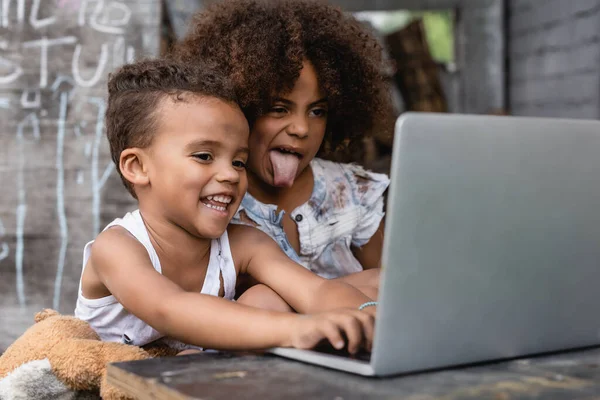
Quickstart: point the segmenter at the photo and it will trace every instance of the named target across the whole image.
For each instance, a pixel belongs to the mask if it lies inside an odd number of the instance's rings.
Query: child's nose
[[[224,165],[218,166],[216,177],[217,181],[221,182],[238,183],[240,179],[240,172],[234,168],[231,164],[227,165],[224,162]]]
[[[288,127],[287,131],[288,135],[295,136],[302,139],[308,136],[309,128],[308,118],[303,115],[295,115]]]

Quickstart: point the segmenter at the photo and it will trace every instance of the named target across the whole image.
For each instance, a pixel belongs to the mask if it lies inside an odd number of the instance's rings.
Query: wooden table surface
[[[268,355],[239,355],[206,353],[168,358],[160,358],[112,364],[108,368],[108,381],[129,394],[141,399],[318,399],[342,400],[369,398],[423,400],[442,399],[446,400],[475,399],[505,400],[512,399],[587,400],[600,399],[600,348],[587,350],[445,370],[387,378],[366,378]]]

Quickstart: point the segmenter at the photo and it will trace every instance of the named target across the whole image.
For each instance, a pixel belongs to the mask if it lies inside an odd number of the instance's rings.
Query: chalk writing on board
[[[9,28],[9,19],[12,0],[2,0],[2,20],[1,18],[3,28]],[[22,24],[25,19],[25,0],[18,0],[17,7],[17,20],[18,24]],[[32,8],[32,13],[34,11]],[[38,6],[39,8],[39,3]]]
[[[120,1],[90,0],[59,0],[57,4],[58,8],[79,9],[77,20],[80,27],[88,25],[93,29],[99,32],[111,34],[123,34],[132,16],[132,9],[124,2]],[[35,30],[55,24],[58,20],[56,15],[41,15],[40,9],[42,4],[42,0],[36,0],[32,0],[28,21]],[[0,21],[3,28],[9,28],[11,24],[10,16],[13,15],[15,9],[13,0],[0,0],[1,4],[0,12],[1,17]],[[25,22],[26,14],[26,0],[16,0],[16,21],[18,26]],[[88,7],[91,3],[95,3],[93,7]],[[50,0],[43,0],[44,2],[50,2]]]
[[[135,203],[120,181],[111,158],[104,125],[107,75],[126,62],[132,61],[137,54],[157,55],[160,48],[161,16],[162,0],[0,0],[0,189],[0,261],[2,309],[0,313],[0,353],[31,325],[31,315],[43,308],[52,307],[71,315],[77,296],[81,269],[83,247],[109,222],[135,208]]]
[[[9,71],[6,75],[0,76],[0,85],[9,84],[15,81],[23,74],[23,70],[20,65],[18,65],[10,60],[5,59],[5,58],[0,56],[0,67]]]
[[[109,57],[109,43],[102,43],[100,51],[98,65],[92,77],[88,79],[82,77],[80,70],[80,58],[84,49],[82,45],[77,43],[77,38],[73,36],[50,39],[45,36],[38,40],[27,41],[22,44],[23,48],[40,48],[40,55],[39,88],[45,89],[48,85],[48,51],[54,46],[75,44],[71,65],[72,69],[72,75],[78,85],[85,88],[93,87],[98,83],[105,72]],[[128,46],[124,55],[124,38],[118,37],[112,47],[113,61],[113,68],[127,61],[133,60],[135,56],[135,51],[132,46]],[[10,71],[7,75],[0,75],[0,85],[6,85],[14,82],[22,76],[23,70],[21,66],[0,56],[0,66]]]
[[[39,19],[39,15],[40,4],[41,0],[33,0],[33,4],[31,8],[31,12],[29,20],[31,26],[37,29],[48,26],[56,22],[56,16],[51,16],[44,18]]]
[[[71,242],[66,187],[73,182],[87,188],[91,195],[90,213],[91,223],[90,238],[99,233],[102,190],[115,168],[112,162],[101,157],[101,148],[105,146],[103,134],[104,126],[105,100],[97,95],[87,96],[85,89],[98,87],[104,83],[108,71],[134,59],[136,49],[127,43],[124,35],[132,16],[132,9],[123,1],[85,0],[54,0],[54,7],[49,7],[45,0],[0,0],[0,23],[3,28],[28,24],[36,31],[40,32],[38,37],[29,37],[18,44],[17,53],[34,57],[39,63],[39,70],[34,71],[35,84],[29,79],[16,98],[0,93],[0,110],[19,110],[23,113],[16,125],[15,134],[18,164],[14,166],[17,198],[15,206],[14,259],[16,292],[18,304],[24,307],[28,300],[24,271],[27,253],[26,226],[31,205],[27,191],[32,185],[27,168],[27,149],[39,142],[42,135],[55,139],[55,175],[54,196],[58,235],[58,250],[53,288],[52,307],[59,309],[68,250]],[[24,67],[27,57],[14,57],[15,49],[7,40],[0,39],[0,86],[19,84],[25,73]],[[74,13],[79,28],[87,27],[104,35],[90,43],[85,43],[76,35],[53,35],[44,27],[59,26],[63,17],[73,18]],[[72,143],[71,138],[80,140],[84,145],[82,151],[89,164],[76,167],[76,174],[67,174],[65,167],[66,143]],[[55,71],[48,61],[55,51],[69,56],[70,66],[68,73]],[[6,240],[6,230],[0,219],[0,262],[9,258],[11,248]],[[58,115],[50,115],[46,103],[50,100],[58,103]],[[56,125],[49,128],[41,123],[46,117],[57,121]],[[84,105],[95,108],[93,114],[81,112]],[[91,67],[90,59],[96,61]]]
[[[103,137],[103,118],[106,107],[104,101],[100,98],[89,98],[88,103],[95,104],[98,108],[98,112],[96,121],[95,135],[92,153],[91,183],[93,196],[92,208],[93,216],[93,234],[96,235],[100,232],[100,211],[101,203],[100,195],[102,189],[115,167],[114,163],[110,162],[104,169],[102,176],[99,176],[99,152]]]
[[[99,81],[101,77],[108,60],[109,53],[108,52],[108,43],[103,43],[101,47],[101,51],[100,58],[98,65],[94,74],[91,79],[84,79],[81,75],[79,69],[79,60],[81,55],[82,47],[79,43],[76,45],[74,54],[72,60],[72,70],[73,76],[77,84],[78,85],[86,88],[95,86]]]
[[[64,194],[64,150],[65,128],[67,115],[68,97],[68,93],[60,93],[60,113],[58,123],[56,161],[57,178],[56,187],[56,193],[57,213],[59,221],[61,246],[60,245],[59,257],[56,275],[53,302],[53,307],[58,308],[62,283],[67,246],[69,241],[67,220],[66,216]]]
[[[9,253],[9,247],[7,243],[5,242],[0,241],[0,261],[8,257]],[[5,234],[5,230],[1,218],[0,220],[0,240],[2,240]]]
[[[41,90],[36,89],[34,90],[24,90],[21,96],[21,107],[24,109],[36,109],[40,108],[41,104]]]
[[[25,117],[17,126],[17,135],[19,158],[19,164],[17,170],[17,183],[18,203],[16,209],[16,248],[15,253],[16,283],[17,293],[19,304],[25,304],[25,295],[23,273],[24,245],[24,229],[27,211],[27,203],[24,176],[25,163],[27,158],[24,149],[24,145],[27,140],[38,141],[40,138],[40,123],[36,113],[32,112]],[[32,135],[31,139],[26,138],[25,134],[26,128],[31,128]]]

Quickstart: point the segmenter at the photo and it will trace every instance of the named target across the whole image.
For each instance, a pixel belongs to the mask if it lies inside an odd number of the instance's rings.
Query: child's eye
[[[327,110],[322,108],[317,108],[319,109],[315,109],[311,110],[311,114],[316,117],[318,117],[318,118],[327,116]]]
[[[212,155],[209,153],[195,153],[197,154],[193,154],[193,157],[202,161],[206,161],[204,162],[210,161],[213,159]]]
[[[247,165],[246,163],[240,160],[235,160],[237,161],[233,161],[232,165],[236,168],[242,169],[246,169]]]
[[[274,106],[276,107],[272,107],[269,112],[273,114],[283,114],[287,112],[286,108],[279,106]]]

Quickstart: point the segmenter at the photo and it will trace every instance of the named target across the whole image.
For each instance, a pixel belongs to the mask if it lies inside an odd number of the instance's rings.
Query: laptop
[[[387,376],[591,346],[600,345],[600,121],[418,113],[405,113],[396,123],[382,260],[383,266],[373,348],[369,359],[363,360],[305,350],[277,348],[270,351],[277,355],[366,376]]]

